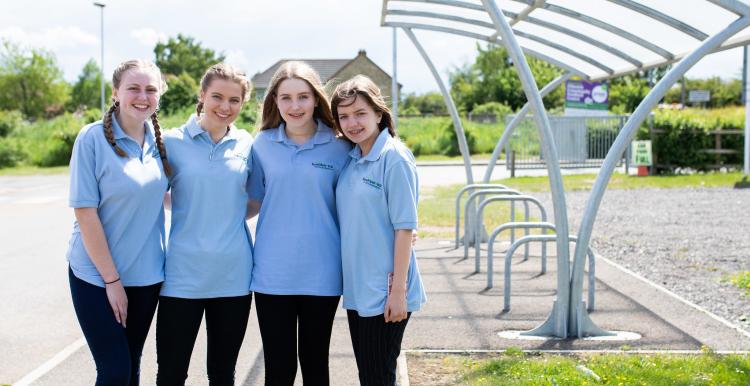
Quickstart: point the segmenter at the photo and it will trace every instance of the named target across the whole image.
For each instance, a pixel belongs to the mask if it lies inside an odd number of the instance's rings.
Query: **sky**
[[[116,63],[133,58],[153,58],[153,47],[158,42],[182,33],[194,38],[204,46],[223,53],[229,62],[252,74],[262,71],[280,59],[337,59],[354,58],[360,49],[364,49],[372,60],[387,72],[392,73],[392,29],[380,27],[381,0],[215,0],[211,2],[187,0],[104,0],[104,70],[108,79]],[[51,0],[24,1],[0,0],[0,36],[28,47],[39,47],[53,52],[68,81],[74,81],[86,62],[91,58],[100,61],[100,9],[90,1],[72,0],[55,1]],[[438,32],[414,31],[445,81],[450,70],[473,61],[476,54],[476,41]],[[421,93],[438,90],[438,86],[421,57],[403,32],[399,30],[397,48],[398,61],[397,74],[404,91]],[[688,73],[688,77],[707,77],[740,78],[743,51],[739,48],[707,56]]]

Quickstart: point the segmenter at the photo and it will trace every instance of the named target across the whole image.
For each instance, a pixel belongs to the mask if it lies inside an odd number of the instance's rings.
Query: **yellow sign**
[[[631,164],[638,166],[652,166],[652,155],[651,140],[645,140],[643,141],[633,141],[631,151]]]

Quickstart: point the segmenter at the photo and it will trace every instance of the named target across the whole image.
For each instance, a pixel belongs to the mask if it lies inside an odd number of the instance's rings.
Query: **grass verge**
[[[443,384],[474,385],[745,385],[750,384],[750,355],[717,355],[708,350],[696,355],[680,355],[660,354],[648,355],[623,353],[619,354],[556,355],[526,354],[517,349],[510,349],[504,354],[494,356],[482,355],[452,355],[410,354],[408,358],[410,379],[412,385]]]
[[[729,281],[734,285],[741,289],[743,289],[746,296],[750,296],[750,271],[742,271],[744,272],[739,272],[730,276]]]
[[[462,184],[428,188],[422,190],[419,211],[420,237],[426,237],[449,238],[453,236],[455,220],[455,197]],[[638,177],[621,174],[613,174],[607,189],[682,188],[731,187],[742,178],[741,172],[732,173],[711,173],[687,175]],[[492,182],[503,184],[523,192],[544,192],[549,191],[549,181],[547,177],[519,177],[499,180]],[[595,182],[597,175],[591,174],[563,176],[563,183],[566,191],[581,190],[590,190]],[[510,213],[509,204],[498,204],[491,204],[492,210],[487,211],[485,218],[485,226],[489,229],[509,219]],[[538,216],[538,211],[532,208],[532,216]],[[519,210],[517,214],[517,219],[521,217],[523,212]],[[463,200],[460,207],[463,214]],[[521,204],[516,206],[521,209]]]
[[[69,166],[59,166],[47,167],[31,166],[25,165],[23,166],[17,166],[6,168],[0,168],[0,176],[16,176],[39,175],[68,174],[69,170]]]

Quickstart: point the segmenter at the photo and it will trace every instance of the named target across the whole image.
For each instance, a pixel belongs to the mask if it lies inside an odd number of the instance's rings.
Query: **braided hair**
[[[127,153],[120,147],[116,143],[113,132],[112,127],[112,118],[114,113],[118,111],[119,107],[119,102],[115,100],[111,107],[108,109],[103,118],[103,125],[105,137],[108,142],[113,148],[117,155],[121,157],[127,157]]]
[[[122,79],[125,73],[130,70],[136,68],[147,68],[156,71],[160,79],[160,94],[166,92],[167,86],[157,66],[151,62],[137,59],[126,61],[117,66],[113,73],[112,84],[113,88],[119,88]],[[103,116],[103,126],[105,137],[118,156],[123,157],[127,157],[127,153],[122,148],[117,145],[112,128],[112,123],[113,115],[119,111],[120,103],[113,98],[113,103]],[[158,121],[158,117],[155,111],[151,116],[151,120],[154,128],[155,136],[155,140],[162,162],[165,174],[169,177],[172,173],[171,167],[168,162],[166,150],[161,137],[160,127]]]

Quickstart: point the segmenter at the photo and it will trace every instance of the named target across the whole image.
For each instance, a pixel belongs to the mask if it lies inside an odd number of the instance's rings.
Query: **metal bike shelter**
[[[434,77],[443,96],[455,128],[466,172],[467,184],[474,184],[469,153],[462,124],[455,105],[435,66],[415,35],[414,30],[433,31],[462,36],[505,46],[514,65],[528,101],[508,126],[495,148],[483,182],[489,182],[492,170],[514,127],[530,110],[539,132],[541,151],[545,154],[553,205],[557,252],[557,296],[548,319],[540,326],[523,334],[561,338],[606,335],[610,333],[597,327],[590,319],[584,303],[581,299],[584,264],[596,215],[607,185],[619,159],[626,150],[643,120],[673,84],[700,59],[710,53],[747,45],[750,41],[750,4],[737,0],[480,0],[382,0],[381,26],[402,29],[421,55]],[[578,234],[571,267],[569,252],[569,235],[567,209],[556,147],[542,97],[573,75],[591,81],[600,81],[672,63],[672,69],[654,86],[625,123],[606,156],[589,197]],[[564,70],[564,74],[540,90],[531,72],[524,54],[546,61]],[[744,175],[748,175],[748,127],[746,123]],[[466,234],[464,242],[471,242],[472,235]]]

